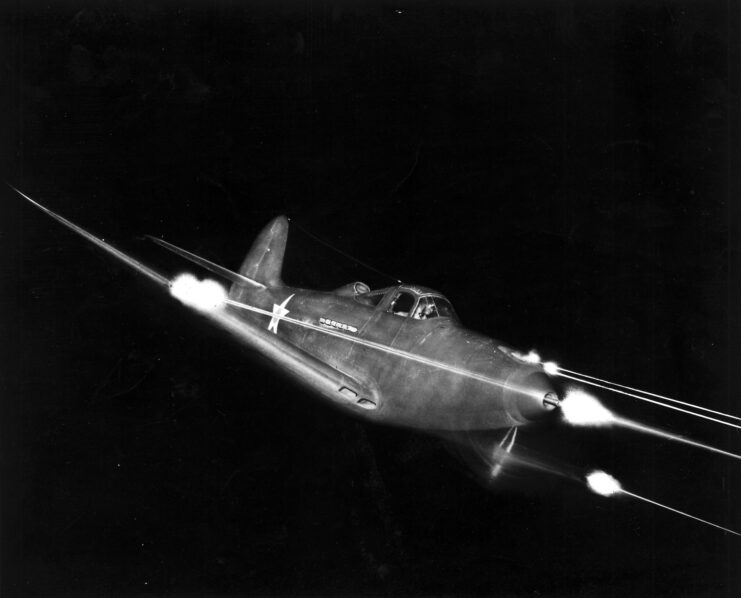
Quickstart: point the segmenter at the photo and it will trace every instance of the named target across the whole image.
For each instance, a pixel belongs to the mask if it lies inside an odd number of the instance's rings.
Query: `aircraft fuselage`
[[[450,316],[416,320],[410,314],[398,315],[390,311],[391,304],[400,291],[411,292],[422,298],[426,292],[415,292],[417,287],[403,285],[389,288],[376,306],[361,302],[362,294],[352,293],[350,284],[339,292],[324,292],[283,286],[253,289],[235,285],[229,295],[233,301],[256,307],[274,316],[227,306],[237,317],[265,329],[352,380],[356,383],[341,389],[331,398],[334,403],[363,417],[384,423],[424,429],[451,430],[495,429],[521,425],[542,416],[553,408],[557,399],[548,378],[540,365],[525,362],[500,342],[466,329]],[[551,403],[543,400],[550,393]]]

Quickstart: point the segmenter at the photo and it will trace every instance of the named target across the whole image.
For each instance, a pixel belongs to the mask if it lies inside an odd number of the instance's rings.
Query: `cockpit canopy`
[[[413,318],[421,320],[438,317],[444,317],[451,318],[455,317],[455,313],[449,301],[445,298],[441,296],[435,296],[429,295],[420,297],[412,314]]]
[[[438,292],[428,288],[409,285],[403,285],[356,294],[355,299],[361,303],[373,307],[384,305],[386,311],[400,317],[410,317],[416,320],[424,320],[436,318],[450,318],[458,322],[458,318],[450,302]]]

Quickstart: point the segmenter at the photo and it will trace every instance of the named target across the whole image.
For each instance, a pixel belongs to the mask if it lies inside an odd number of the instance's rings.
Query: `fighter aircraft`
[[[231,282],[228,295],[200,309],[237,335],[244,343],[262,353],[303,386],[328,401],[363,418],[381,423],[434,431],[461,431],[511,429],[507,442],[510,450],[516,427],[544,418],[560,404],[559,394],[543,367],[501,342],[464,328],[449,301],[439,292],[419,285],[403,284],[372,290],[362,282],[350,283],[330,292],[293,288],[282,281],[282,268],[289,228],[288,218],[279,215],[261,231],[237,273],[162,240],[149,236],[157,244]],[[26,199],[62,223],[157,282],[169,287],[176,297],[195,307],[203,286],[193,279],[170,281],[21,193]]]
[[[408,283],[372,290],[362,282],[351,283],[329,292],[294,288],[283,283],[281,273],[289,226],[288,219],[280,215],[267,225],[255,241],[238,272],[230,272],[155,237],[156,243],[232,281],[225,308],[250,325],[251,332],[280,350],[273,359],[307,387],[337,405],[377,422],[430,430],[474,430],[516,427],[543,417],[560,403],[558,396],[541,364],[528,363],[521,355],[500,342],[464,328],[448,300],[438,291]]]
[[[571,387],[562,397],[554,376],[593,386],[740,430],[741,417],[619,384],[542,362],[537,354],[516,351],[501,342],[463,327],[450,302],[441,293],[426,287],[404,283],[373,290],[359,281],[328,292],[290,287],[281,278],[290,220],[283,216],[276,217],[260,233],[237,272],[233,271],[156,237],[150,240],[231,283],[229,291],[211,279],[199,280],[187,273],[171,280],[47,208],[15,188],[16,192],[42,211],[170,292],[175,297],[236,337],[246,346],[261,353],[299,384],[329,402],[366,420],[444,435],[502,430],[501,440],[486,448],[489,477],[496,478],[509,460],[577,480],[583,477],[511,455],[518,427],[561,414],[561,419],[573,425],[617,426],[671,440],[741,460],[739,455],[615,415],[582,389]],[[584,478],[590,489],[603,496],[624,495],[642,500],[734,534],[738,532],[645,498],[622,488],[616,480],[603,472],[592,472]]]

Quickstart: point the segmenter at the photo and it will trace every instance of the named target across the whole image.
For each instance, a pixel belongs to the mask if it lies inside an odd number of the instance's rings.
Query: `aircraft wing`
[[[205,317],[233,335],[245,346],[263,355],[298,382],[324,397],[341,406],[375,410],[379,405],[380,392],[374,382],[343,372],[316,358],[262,327],[259,322],[240,317],[233,308],[224,304],[210,309],[195,309]],[[172,292],[173,284],[169,279],[87,231],[45,207],[13,187],[12,189],[36,207],[68,228],[164,288]],[[159,239],[152,238],[155,242],[227,279],[240,283],[263,285]]]
[[[256,351],[267,358],[300,384],[308,386],[315,392],[338,405],[369,410],[377,409],[380,405],[380,392],[374,381],[362,379],[358,374],[344,372],[318,359],[254,322],[240,318],[232,308],[227,308],[203,314],[231,333],[245,346]]]

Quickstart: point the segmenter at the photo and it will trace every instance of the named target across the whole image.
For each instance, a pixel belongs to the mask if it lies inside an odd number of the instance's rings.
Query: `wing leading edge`
[[[256,323],[240,318],[227,305],[208,311],[199,311],[202,315],[232,334],[247,347],[262,354],[297,381],[340,406],[357,406],[364,409],[374,409],[379,406],[380,392],[375,383],[348,374],[330,366],[289,343]],[[11,187],[22,197],[37,208],[119,260],[163,287],[170,289],[173,285],[169,279],[37,202],[22,192]],[[217,274],[235,282],[251,284],[262,287],[263,285],[159,239],[151,238],[157,243],[179,255]]]

